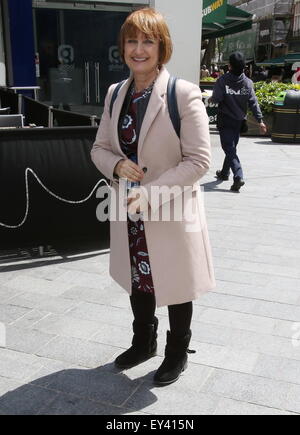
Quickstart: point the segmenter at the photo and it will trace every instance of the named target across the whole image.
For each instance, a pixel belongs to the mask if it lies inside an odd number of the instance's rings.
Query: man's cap
[[[243,54],[243,53],[237,51],[235,52],[234,52],[230,55],[229,62],[234,72],[238,72],[243,73],[241,72],[245,69],[246,63],[245,58]]]

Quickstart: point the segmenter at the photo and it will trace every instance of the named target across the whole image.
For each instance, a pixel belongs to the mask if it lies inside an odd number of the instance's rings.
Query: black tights
[[[134,317],[137,322],[144,323],[152,323],[155,313],[156,306],[156,302],[155,295],[133,290],[132,295],[130,298],[131,305]],[[193,311],[193,306],[192,302],[189,302],[181,304],[168,306],[170,329],[171,333],[178,336],[185,335],[190,329]]]

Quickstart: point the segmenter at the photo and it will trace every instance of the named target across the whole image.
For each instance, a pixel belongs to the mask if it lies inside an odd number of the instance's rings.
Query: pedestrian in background
[[[210,77],[210,75],[209,71],[206,66],[207,65],[202,65],[200,75],[201,80],[206,79],[204,78]]]
[[[217,79],[220,77],[220,73],[218,68],[219,67],[215,66],[211,75],[212,78]]]
[[[224,164],[222,169],[217,171],[216,175],[219,180],[225,181],[229,179],[231,169],[233,173],[233,184],[230,191],[239,192],[241,187],[245,184],[242,166],[237,153],[237,147],[240,137],[241,132],[246,132],[247,126],[246,122],[248,107],[250,108],[259,125],[262,134],[266,134],[267,128],[263,121],[263,117],[255,93],[252,81],[244,75],[245,63],[245,59],[242,53],[238,52],[231,53],[229,64],[229,72],[222,76],[215,84],[211,101],[219,104],[218,111],[217,126],[219,130],[222,148],[225,154]]]
[[[268,73],[264,67],[259,67],[255,72],[252,79],[254,83],[260,82],[262,81],[266,81],[268,77]]]
[[[189,219],[184,211],[182,221],[144,220],[111,221],[111,238],[110,271],[112,276],[129,294],[134,320],[132,346],[115,359],[116,367],[123,369],[132,367],[156,355],[158,320],[155,316],[156,306],[168,306],[170,329],[167,333],[167,344],[165,350],[165,358],[154,376],[155,384],[166,385],[176,381],[187,365],[187,354],[191,337],[192,301],[215,286],[211,254],[200,191],[199,180],[209,169],[211,156],[208,119],[198,86],[183,80],[177,80],[176,91],[181,121],[180,140],[171,122],[167,100],[167,88],[170,76],[164,65],[169,61],[172,53],[172,44],[167,24],[161,15],[153,9],[145,8],[132,13],[122,27],[120,38],[120,53],[131,72],[129,79],[123,84],[116,99],[110,116],[111,101],[116,85],[110,87],[106,98],[104,112],[92,152],[92,159],[96,166],[111,182],[119,203],[121,193],[120,179],[141,185],[128,194],[128,213],[149,211],[149,204],[145,199],[143,187],[149,193],[153,187],[188,187],[192,194],[191,202],[196,211],[196,220],[200,226],[193,232],[187,231]],[[174,198],[167,201],[172,214],[174,210]]]

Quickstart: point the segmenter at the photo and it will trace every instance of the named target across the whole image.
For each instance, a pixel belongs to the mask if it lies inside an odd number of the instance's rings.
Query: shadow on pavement
[[[150,391],[152,384],[145,378],[149,378],[149,374],[143,377],[132,380],[124,374],[117,371],[112,363],[93,369],[74,369],[64,370],[35,380],[0,397],[0,415],[116,415],[120,415],[143,410],[146,407],[157,401],[157,397]],[[138,401],[131,400],[131,397],[143,383],[143,388],[139,390]],[[129,398],[130,402],[127,409],[126,402]]]
[[[221,182],[223,181],[217,180],[215,181],[210,182],[202,184],[201,183],[201,187],[203,187],[205,192],[220,192],[233,193],[229,190],[231,189],[221,189],[216,187],[223,183]]]
[[[298,146],[299,148],[300,144],[298,143],[284,143],[274,142],[271,140],[267,140],[263,141],[260,141],[254,142],[255,144],[260,145],[273,145],[293,147]]]
[[[96,242],[91,241],[85,242],[80,241],[74,242],[54,242],[54,243],[43,248],[42,256],[38,247],[28,247],[6,250],[0,250],[0,272],[9,272],[34,268],[42,267],[46,265],[54,265],[92,258],[96,256],[108,254],[109,250],[107,244],[103,245],[98,241]]]

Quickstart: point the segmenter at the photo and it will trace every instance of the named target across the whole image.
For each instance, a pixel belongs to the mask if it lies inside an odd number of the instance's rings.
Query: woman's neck
[[[156,79],[158,75],[159,71],[155,71],[151,73],[146,75],[134,75],[134,82],[135,90],[136,92],[140,92],[145,89],[149,87]]]

